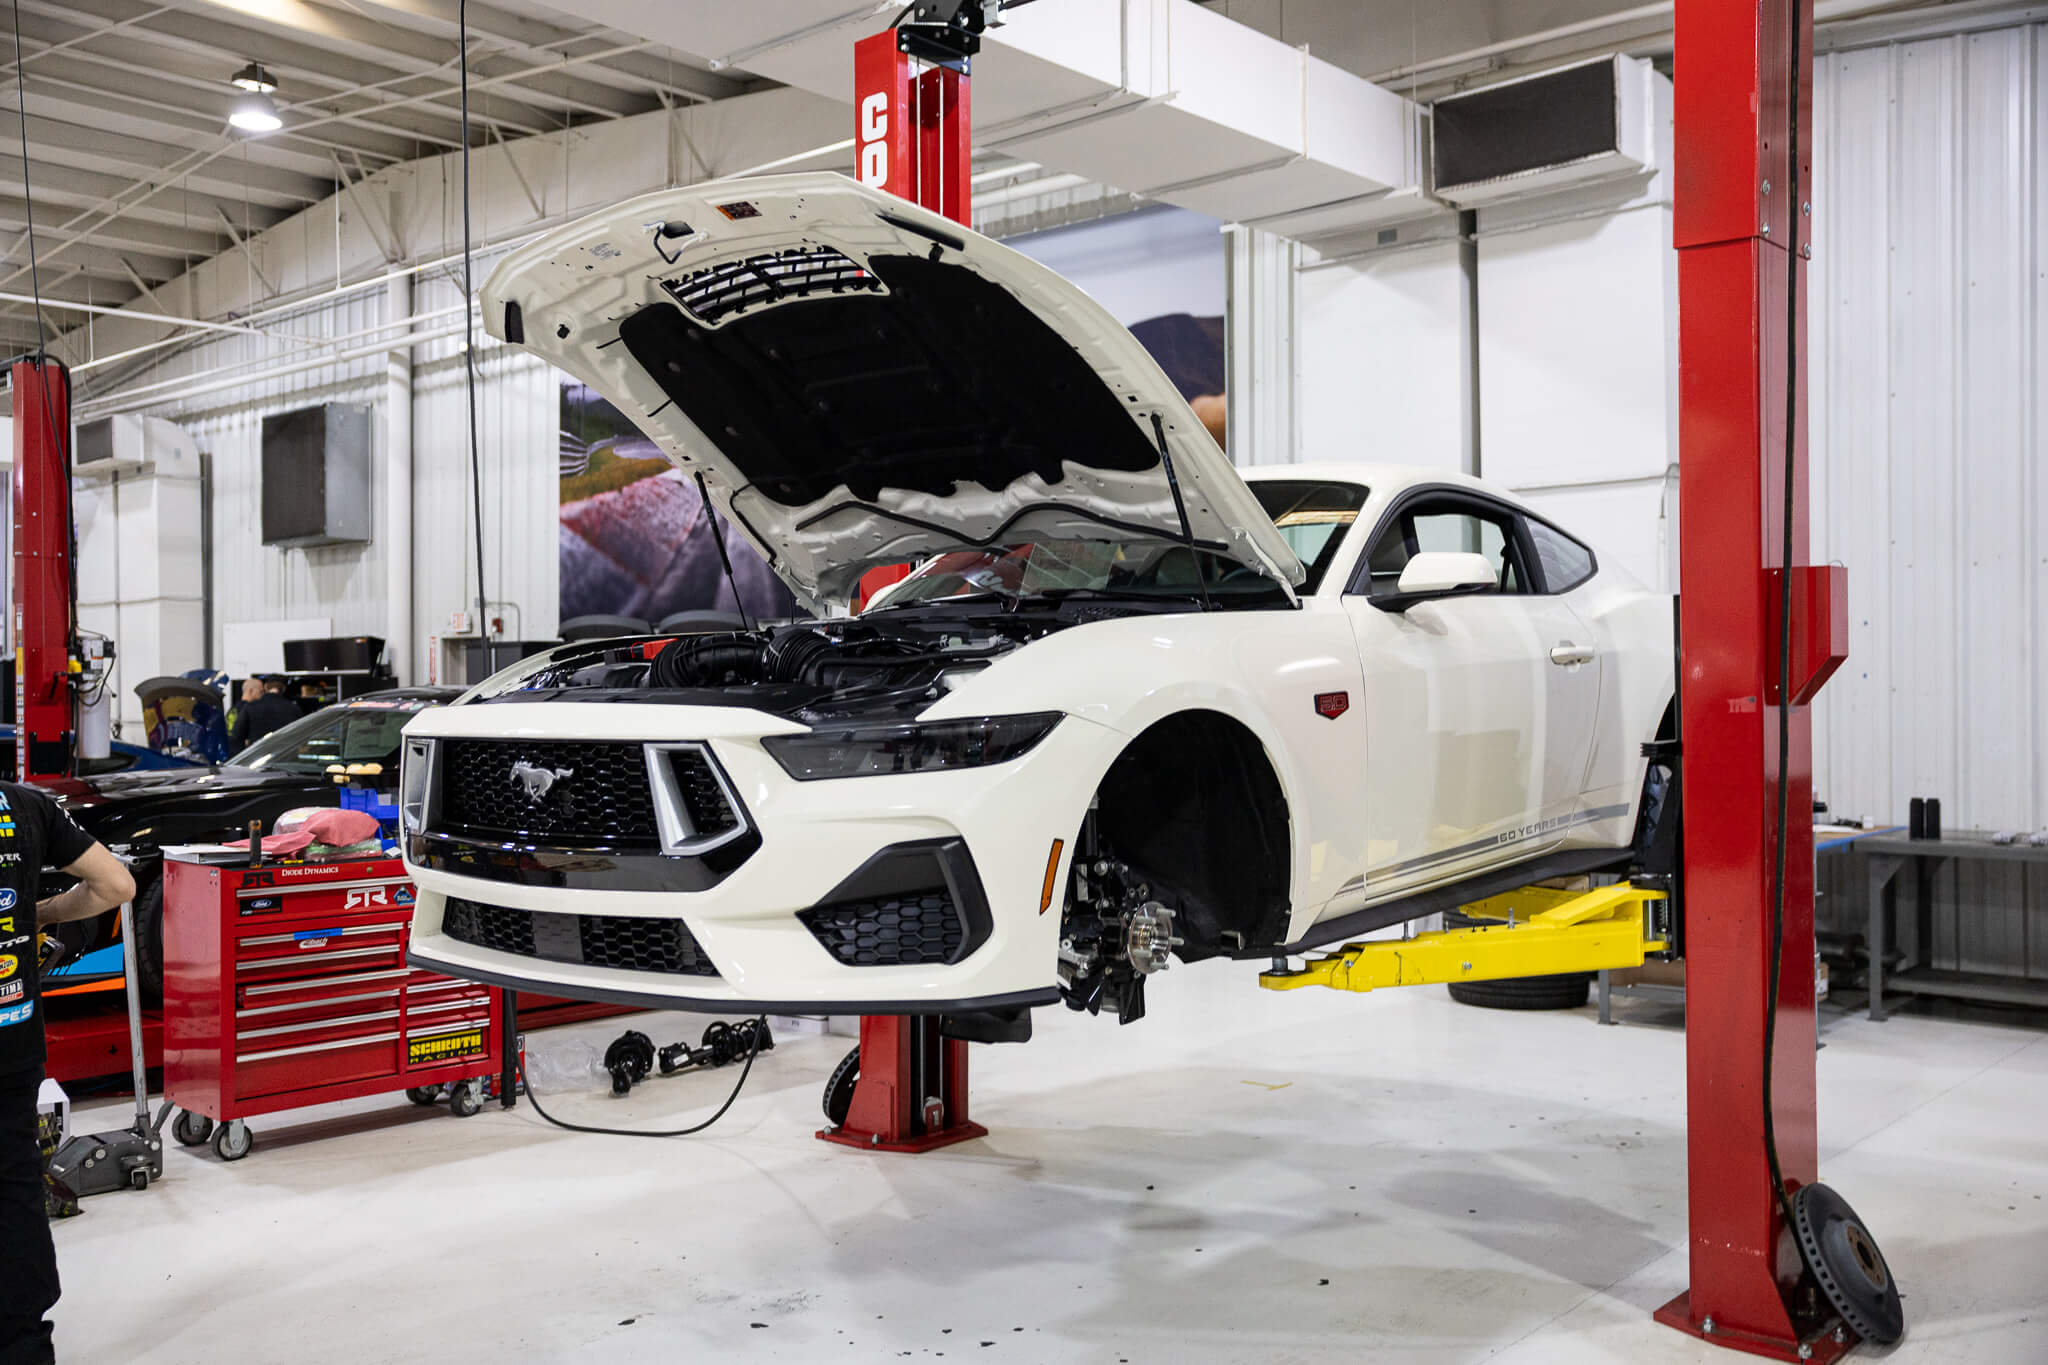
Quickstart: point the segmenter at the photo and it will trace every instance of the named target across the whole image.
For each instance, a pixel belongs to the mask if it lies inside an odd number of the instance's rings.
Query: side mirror
[[[1395,594],[1372,598],[1374,605],[1390,611],[1403,611],[1420,602],[1445,597],[1490,592],[1498,588],[1498,579],[1490,561],[1479,553],[1426,551],[1415,554],[1407,563],[1398,579]]]

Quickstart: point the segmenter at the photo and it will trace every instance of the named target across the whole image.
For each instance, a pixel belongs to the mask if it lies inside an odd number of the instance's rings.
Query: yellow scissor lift
[[[1356,993],[1392,986],[1439,984],[1631,968],[1668,949],[1667,892],[1626,881],[1590,890],[1563,890],[1534,884],[1459,907],[1465,916],[1490,922],[1479,926],[1427,932],[1405,939],[1349,943],[1332,954],[1307,959],[1300,969],[1261,972],[1260,986],[1277,991],[1317,985]]]

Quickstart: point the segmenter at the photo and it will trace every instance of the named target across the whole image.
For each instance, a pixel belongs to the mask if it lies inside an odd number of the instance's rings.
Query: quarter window
[[[1553,527],[1532,518],[1525,521],[1541,568],[1546,591],[1554,593],[1562,592],[1578,586],[1591,577],[1596,567],[1593,553],[1589,548]]]

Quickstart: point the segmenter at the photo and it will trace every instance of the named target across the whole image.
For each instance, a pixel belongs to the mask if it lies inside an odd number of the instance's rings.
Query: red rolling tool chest
[[[164,1084],[167,1097],[182,1110],[172,1131],[187,1146],[212,1140],[217,1154],[232,1161],[251,1147],[247,1117],[372,1094],[405,1091],[418,1102],[431,1104],[445,1086],[452,1112],[466,1117],[481,1108],[486,1078],[498,1075],[502,1059],[502,994],[492,988],[409,967],[405,959],[414,895],[398,858],[247,866],[246,856],[170,855],[165,858],[164,973]]]

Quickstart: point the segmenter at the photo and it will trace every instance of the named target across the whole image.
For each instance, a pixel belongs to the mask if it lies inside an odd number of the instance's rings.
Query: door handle
[[[1552,663],[1561,666],[1572,666],[1593,661],[1596,651],[1590,646],[1580,646],[1567,641],[1561,643],[1550,650],[1549,656]]]

